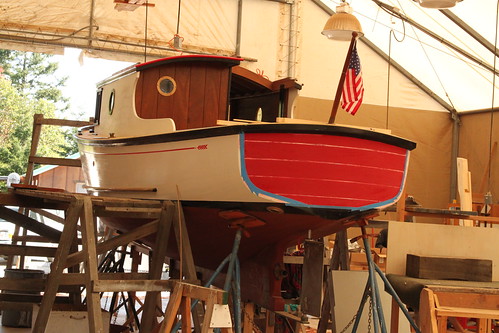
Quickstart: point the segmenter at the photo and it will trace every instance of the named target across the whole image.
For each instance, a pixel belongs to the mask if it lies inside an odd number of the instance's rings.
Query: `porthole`
[[[115,91],[114,88],[111,92],[109,99],[109,103],[108,108],[109,114],[112,115],[113,113],[114,108],[115,104]]]
[[[176,89],[176,83],[175,81],[172,77],[168,76],[163,76],[158,80],[157,85],[157,89],[160,94],[164,96],[170,96],[175,93]]]

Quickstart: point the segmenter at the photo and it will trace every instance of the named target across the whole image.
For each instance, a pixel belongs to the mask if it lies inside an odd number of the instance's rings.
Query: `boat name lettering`
[[[198,145],[197,148],[199,150],[204,150],[208,149],[208,145],[206,144],[202,145]]]

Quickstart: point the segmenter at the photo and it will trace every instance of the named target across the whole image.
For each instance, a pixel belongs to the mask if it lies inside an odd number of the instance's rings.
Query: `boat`
[[[214,270],[232,250],[236,230],[231,223],[236,220],[246,220],[246,236],[241,240],[238,253],[240,263],[242,298],[270,309],[282,310],[281,283],[285,274],[282,263],[285,250],[309,237],[318,238],[343,230],[395,203],[400,197],[405,183],[410,151],[415,148],[415,143],[380,130],[301,121],[289,117],[293,98],[301,86],[290,78],[273,81],[241,67],[239,58],[202,55],[188,55],[160,59],[131,66],[98,84],[95,125],[81,130],[77,137],[86,184],[94,193],[142,199],[179,200],[182,204],[195,264],[201,268]],[[104,223],[117,230],[129,231],[147,222],[139,219],[102,218]],[[172,245],[167,255],[172,258],[179,258]],[[143,240],[151,245],[154,238]]]

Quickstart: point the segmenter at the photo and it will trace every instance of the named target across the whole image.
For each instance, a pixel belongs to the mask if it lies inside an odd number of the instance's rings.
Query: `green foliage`
[[[0,78],[0,175],[7,175],[12,172],[25,174],[30,148],[34,114],[43,114],[45,118],[58,118],[57,113],[60,113],[68,108],[67,99],[62,97],[61,87],[65,79],[58,80],[53,77],[58,64],[49,61],[50,56],[39,54],[4,50],[0,50],[0,66],[5,70]],[[37,156],[56,157],[63,157],[76,152],[76,146],[70,130],[55,126],[44,125],[37,152]]]
[[[50,61],[51,56],[46,54],[5,50],[0,50],[0,64],[4,70],[3,74],[11,80],[13,86],[17,88],[21,94],[28,96],[35,99],[44,99],[56,103],[61,111],[68,110],[68,99],[63,97],[62,91],[58,88],[63,87],[68,77],[59,78],[55,76],[59,64]]]

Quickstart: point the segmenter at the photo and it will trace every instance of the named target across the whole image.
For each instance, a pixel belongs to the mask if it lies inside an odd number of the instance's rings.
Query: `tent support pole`
[[[453,202],[453,200],[457,200],[457,160],[459,148],[459,128],[461,124],[461,121],[456,111],[454,110],[451,115],[453,122],[452,140],[451,149],[451,154],[450,177],[450,202]]]

